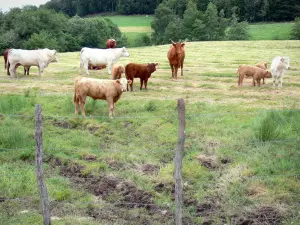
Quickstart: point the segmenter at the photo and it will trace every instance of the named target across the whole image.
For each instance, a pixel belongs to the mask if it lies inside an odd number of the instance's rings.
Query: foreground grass
[[[262,218],[276,218],[279,222],[274,224],[297,224],[299,217],[297,207],[300,197],[298,180],[300,172],[299,161],[300,157],[299,150],[300,119],[299,108],[300,79],[298,75],[300,68],[298,55],[299,41],[253,41],[251,42],[209,42],[187,43],[184,76],[172,81],[166,55],[169,45],[141,48],[129,48],[130,58],[121,58],[120,63],[136,62],[140,63],[159,62],[159,68],[151,77],[147,91],[140,91],[137,78],[134,84],[135,92],[124,92],[116,107],[116,118],[112,120],[107,117],[107,102],[88,99],[86,106],[86,114],[92,118],[74,117],[72,99],[74,77],[78,76],[79,53],[59,53],[59,63],[50,64],[42,78],[38,77],[36,68],[32,68],[31,76],[23,76],[19,68],[19,79],[11,80],[3,71],[0,75],[0,170],[0,197],[19,200],[6,200],[0,203],[0,218],[2,224],[40,224],[42,220],[36,183],[34,159],[35,155],[34,128],[34,106],[38,103],[42,105],[44,118],[43,126],[46,182],[49,192],[54,224],[141,224],[146,221],[156,224],[173,224],[172,216],[161,214],[164,210],[174,213],[172,194],[174,167],[173,163],[174,151],[177,141],[177,98],[185,98],[187,118],[185,152],[183,164],[184,192],[184,216],[191,219],[190,224],[200,224],[211,219],[216,224],[238,224],[241,218],[252,220],[267,206],[269,214],[263,213]],[[291,59],[291,70],[286,72],[282,90],[273,89],[269,79],[264,87],[250,87],[251,80],[246,79],[243,88],[237,88],[236,68],[241,64],[254,64],[261,61],[269,62],[277,55],[288,55]],[[115,207],[113,203],[126,201],[124,194],[127,190],[111,192],[108,196],[100,195],[96,196],[91,188],[94,184],[91,177],[118,177],[120,187],[129,181],[136,189],[150,194],[153,201],[162,211],[150,217],[143,207],[130,208],[122,207]],[[109,77],[106,70],[101,71],[91,71],[92,77],[105,79]],[[88,176],[86,187],[77,176]],[[62,176],[62,170],[73,171],[71,176]],[[268,219],[264,224],[273,224]],[[106,215],[94,214],[98,211]],[[212,210],[207,212],[206,206]],[[3,62],[0,58],[0,68]],[[107,190],[113,190],[111,185]]]

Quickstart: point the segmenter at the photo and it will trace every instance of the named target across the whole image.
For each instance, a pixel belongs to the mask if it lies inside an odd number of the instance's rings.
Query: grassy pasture
[[[294,24],[295,23],[267,23],[265,24],[250,24],[249,29],[250,27],[249,31],[252,40],[289,40],[291,31]]]
[[[45,172],[52,210],[53,224],[144,224],[173,224],[172,215],[174,208],[172,197],[174,151],[177,141],[177,98],[185,98],[187,119],[185,153],[183,164],[184,192],[184,216],[189,224],[201,224],[209,219],[215,224],[237,224],[248,219],[258,223],[254,218],[266,218],[261,224],[297,224],[300,217],[298,207],[300,196],[299,176],[300,92],[300,61],[298,56],[300,41],[240,41],[236,42],[200,42],[186,43],[186,55],[183,77],[179,76],[177,80],[172,79],[167,57],[168,45],[137,48],[128,48],[130,58],[121,58],[119,62],[125,65],[130,62],[144,63],[149,62],[159,62],[159,68],[152,75],[148,83],[148,90],[139,91],[139,79],[134,80],[134,92],[124,92],[116,107],[116,118],[109,120],[106,102],[88,99],[86,107],[87,118],[74,117],[74,107],[72,103],[73,79],[79,75],[79,53],[59,53],[59,62],[50,64],[42,78],[37,75],[37,69],[32,67],[30,76],[22,76],[22,68],[18,69],[18,79],[9,79],[4,70],[0,73],[0,196],[20,200],[0,202],[0,224],[41,224],[39,199],[36,185],[34,159],[35,153],[33,112],[35,104],[39,103],[43,106],[44,126]],[[238,88],[236,70],[239,65],[267,61],[269,65],[276,55],[288,55],[291,59],[291,69],[285,73],[282,90],[273,89],[271,79],[266,79],[266,84],[260,87],[251,87],[251,79],[245,79],[243,88]],[[154,204],[160,209],[153,214],[141,206],[131,207],[113,204],[119,202],[136,202]],[[108,79],[107,70],[91,71],[91,77]],[[0,68],[3,68],[3,58],[0,57]]]

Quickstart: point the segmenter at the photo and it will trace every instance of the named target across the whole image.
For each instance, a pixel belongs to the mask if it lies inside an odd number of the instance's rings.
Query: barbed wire
[[[242,115],[253,115],[271,112],[300,112],[300,109],[265,109],[267,110],[262,110],[251,112],[228,112],[206,113],[200,113],[186,114],[186,118],[187,120],[191,118],[210,117],[222,116],[227,115],[225,116]],[[130,119],[161,118],[178,118],[177,112],[171,111],[170,112],[166,112],[166,116],[154,116],[156,115],[148,116],[150,115],[144,116],[139,115],[131,116],[115,116],[112,118],[117,119]],[[43,115],[44,120],[45,119],[53,119],[62,118],[66,119],[70,118],[75,119],[73,118],[83,119],[81,118],[88,119],[95,118],[110,119],[110,117],[108,116],[89,116],[83,117],[79,115]],[[2,117],[10,117],[31,118],[35,118],[35,115],[29,116],[30,115],[10,114],[0,113],[1,118]]]

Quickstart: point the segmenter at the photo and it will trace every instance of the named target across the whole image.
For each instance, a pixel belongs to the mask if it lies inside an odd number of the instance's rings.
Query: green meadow
[[[186,135],[183,165],[183,210],[184,224],[299,224],[300,177],[299,154],[300,130],[300,76],[299,41],[270,40],[266,41],[186,42],[186,56],[182,76],[172,79],[167,56],[169,45],[129,48],[130,58],[120,58],[119,63],[125,65],[130,62],[142,63],[157,62],[159,66],[149,79],[148,90],[139,90],[139,79],[134,79],[134,92],[124,92],[115,106],[115,119],[108,119],[108,107],[105,101],[87,98],[86,109],[87,117],[75,116],[73,102],[74,78],[79,76],[79,52],[58,53],[59,62],[50,64],[46,69],[43,77],[39,77],[37,68],[32,66],[29,76],[24,76],[22,68],[18,68],[18,79],[11,79],[2,69],[0,74],[0,220],[3,225],[30,224],[43,224],[35,171],[34,109],[36,104],[41,104],[43,116],[43,136],[45,181],[48,189],[53,225],[76,224],[174,224],[175,205],[174,200],[174,159],[178,136],[178,122],[177,99],[184,98],[186,110]],[[259,87],[252,87],[250,78],[244,80],[243,88],[237,86],[237,67],[242,64],[252,65],[266,61],[269,69],[272,59],[278,55],[288,55],[291,60],[291,69],[285,72],[282,89],[272,88],[272,79],[266,79],[266,84]],[[108,71],[90,71],[91,78],[109,79]],[[1,56],[0,68],[4,67]]]

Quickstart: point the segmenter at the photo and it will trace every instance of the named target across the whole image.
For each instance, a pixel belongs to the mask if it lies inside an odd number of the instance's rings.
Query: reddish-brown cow
[[[118,45],[117,44],[115,39],[108,39],[106,43],[106,47],[109,48],[114,48]]]
[[[140,90],[142,90],[143,82],[144,84],[145,89],[147,89],[147,84],[148,80],[151,76],[151,74],[155,71],[158,64],[158,63],[139,64],[134,63],[130,63],[126,65],[125,70],[126,77],[127,79],[132,81],[132,83],[130,83],[130,88],[132,92],[133,90],[133,84],[134,78],[140,78]],[[128,86],[127,89],[128,91]]]
[[[4,66],[6,71],[7,69],[7,75],[10,75],[9,70],[10,64],[8,63],[7,65],[7,60],[9,49],[7,49],[9,48],[5,49],[3,53],[4,59]],[[29,72],[30,66],[28,67],[24,67],[24,75],[27,75],[25,74],[29,75]],[[16,67],[16,68],[20,66],[21,66],[21,64],[17,64]],[[8,64],[8,68],[7,66]]]
[[[169,62],[172,72],[172,78],[178,79],[177,78],[178,67],[179,68],[181,68],[181,76],[183,76],[183,66],[185,55],[185,47],[184,49],[185,43],[179,42],[176,43],[171,40],[172,44],[168,52],[168,58]]]

